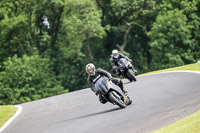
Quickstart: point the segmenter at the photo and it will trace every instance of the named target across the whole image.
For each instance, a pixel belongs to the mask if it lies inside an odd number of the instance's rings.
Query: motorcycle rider
[[[133,61],[126,56],[118,52],[118,50],[114,49],[112,52],[111,58],[110,59],[110,63],[112,67],[115,71],[118,76],[120,76],[122,74],[123,78],[124,77],[122,73],[120,71],[119,67],[118,62],[121,58],[124,58],[131,62]],[[136,70],[133,71],[138,72]]]
[[[86,65],[86,71],[88,74],[88,80],[87,78],[88,84],[93,92],[95,92],[95,85],[96,81],[100,76],[104,76],[106,77],[121,88],[121,89],[125,94],[126,95],[127,95],[127,91],[124,90],[123,83],[121,79],[117,78],[113,78],[111,74],[105,70],[101,69],[95,69],[95,68],[94,64],[90,63]],[[100,94],[99,97],[99,101],[104,104],[108,101],[106,100],[105,100]],[[97,93],[96,95],[98,95]]]

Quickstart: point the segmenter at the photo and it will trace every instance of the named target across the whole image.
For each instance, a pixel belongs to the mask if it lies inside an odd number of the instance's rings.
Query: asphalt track
[[[137,77],[137,82],[125,84],[125,87],[133,101],[133,104],[123,109],[118,108],[118,106],[108,103],[104,105],[99,103],[98,99],[90,89],[86,89],[48,98],[27,103],[20,105],[23,107],[23,111],[2,133],[149,133],[176,121],[175,119],[180,119],[196,111],[200,110],[200,74],[180,72],[173,73],[167,73],[145,76]]]

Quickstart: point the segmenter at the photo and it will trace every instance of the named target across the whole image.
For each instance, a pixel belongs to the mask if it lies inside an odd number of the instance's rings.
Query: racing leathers
[[[116,58],[112,55],[111,54],[110,63],[112,67],[115,71],[118,76],[119,76],[123,73],[121,73],[119,68],[118,61],[122,58],[124,58],[128,60],[129,61],[131,61],[128,57],[120,53],[118,54],[120,55]]]
[[[121,79],[117,78],[113,78],[111,74],[105,70],[101,69],[96,69],[95,71],[95,75],[89,75],[88,78],[88,84],[93,92],[95,92],[95,84],[98,79],[102,76],[105,76],[106,77],[121,88],[124,93],[126,93],[126,92],[123,87],[123,83]],[[100,94],[99,97],[99,101],[104,104],[108,101],[106,100],[105,100]]]

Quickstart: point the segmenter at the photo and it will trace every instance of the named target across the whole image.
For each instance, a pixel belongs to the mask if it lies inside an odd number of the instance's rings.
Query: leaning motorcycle
[[[123,77],[127,78],[130,82],[135,81],[136,81],[135,74],[135,72],[131,63],[131,62],[124,58],[121,58],[118,62],[119,67],[120,71],[121,72]]]
[[[131,104],[132,102],[130,98],[123,93],[120,87],[115,84],[106,77],[101,77],[98,79],[97,80],[95,84],[95,92],[100,95],[106,100],[115,105],[117,105],[121,108],[125,108],[126,106]]]

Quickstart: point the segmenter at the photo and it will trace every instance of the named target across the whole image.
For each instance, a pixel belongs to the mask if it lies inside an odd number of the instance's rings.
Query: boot
[[[125,95],[127,95],[128,92],[124,89],[123,83],[120,79],[119,86]]]
[[[117,70],[115,70],[117,75],[120,76],[120,72]]]
[[[123,89],[124,90],[122,90],[125,95],[126,95],[127,97],[128,93],[127,91]]]

